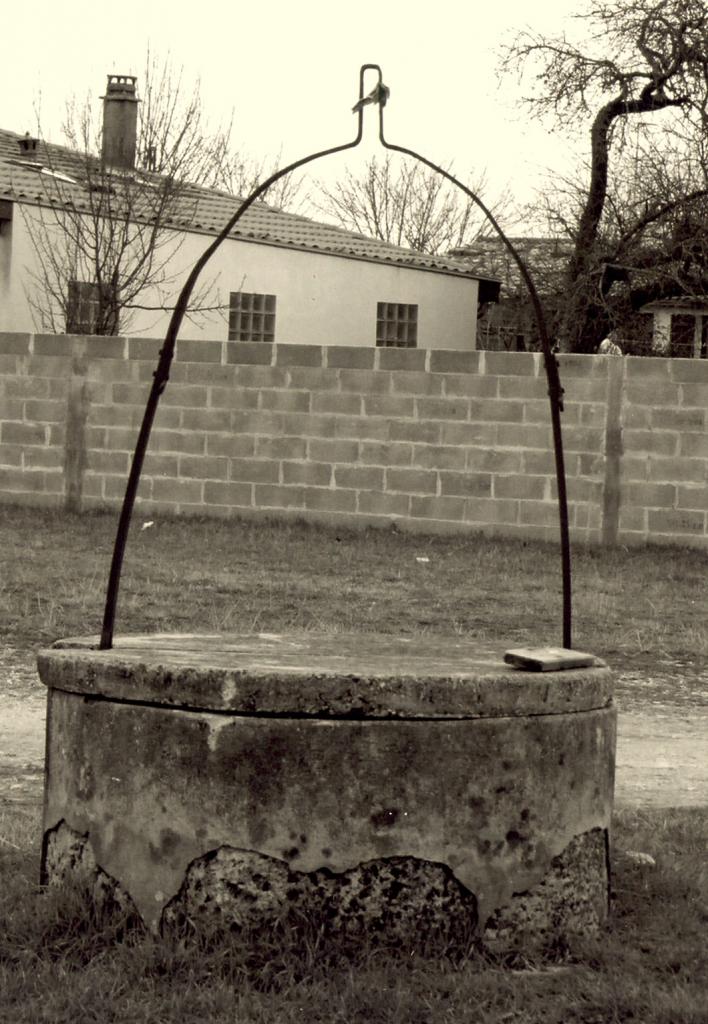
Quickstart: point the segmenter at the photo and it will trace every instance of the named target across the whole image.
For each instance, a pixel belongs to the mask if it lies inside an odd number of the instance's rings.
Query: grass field
[[[473,955],[432,961],[390,952],[324,950],[312,935],[274,947],[247,949],[235,937],[213,948],[196,948],[172,939],[155,940],[123,929],[121,920],[99,920],[78,893],[38,894],[39,809],[0,803],[0,1020],[21,1024],[238,1024],[308,1022],[395,1024],[701,1024],[708,1022],[708,810],[620,812],[613,828],[613,911],[607,932],[530,962],[519,959],[498,963]],[[389,532],[340,533],[299,525],[160,519],[146,529],[138,518],[131,534],[118,612],[117,632],[304,629],[472,636],[499,642],[500,650],[519,642],[560,643],[560,567],[556,546],[479,538],[429,538]],[[574,551],[575,646],[588,648],[619,667],[660,663],[679,673],[706,666],[706,554],[681,549],[589,550]],[[4,643],[26,651],[63,636],[98,632],[116,518],[0,507],[3,572],[0,581],[0,629]],[[655,865],[638,864],[626,851],[651,854]]]
[[[501,649],[518,642],[561,643],[560,556],[556,545],[480,537],[424,537],[385,530],[333,531],[306,525],[187,519],[161,519],[148,526],[138,517],[131,531],[120,591],[116,633],[143,631],[276,631],[290,629],[452,635],[498,641]],[[574,646],[607,658],[614,665],[660,659],[680,664],[704,660],[708,654],[706,579],[708,575],[708,553],[681,548],[575,549],[573,553]],[[0,536],[4,568],[0,582],[0,628],[7,644],[33,649],[59,637],[99,632],[115,528],[115,515],[72,516],[62,513],[0,506]]]

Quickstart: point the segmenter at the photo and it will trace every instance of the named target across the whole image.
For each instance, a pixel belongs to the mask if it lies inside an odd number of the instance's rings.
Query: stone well
[[[404,640],[377,635],[233,635],[225,636],[152,635],[120,638],[111,651],[97,651],[95,639],[65,640],[38,654],[39,673],[48,690],[43,872],[49,884],[78,869],[90,871],[99,891],[111,890],[154,930],[170,920],[218,919],[237,928],[285,920],[294,910],[312,916],[330,931],[416,944],[427,934],[474,934],[492,950],[539,947],[571,933],[595,931],[607,915],[608,877],[607,838],[613,796],[615,729],[611,673],[600,660],[588,668],[546,673],[520,671],[504,664],[499,651],[471,642],[423,638]]]

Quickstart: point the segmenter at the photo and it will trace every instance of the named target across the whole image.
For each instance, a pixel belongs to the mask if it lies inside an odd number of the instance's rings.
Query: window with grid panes
[[[386,302],[378,302],[377,307],[376,334],[376,345],[386,347],[409,347],[413,348],[417,346],[417,327],[418,305]]]
[[[274,342],[275,333],[276,295],[257,293],[231,292],[230,297],[228,340],[239,341],[257,341]]]

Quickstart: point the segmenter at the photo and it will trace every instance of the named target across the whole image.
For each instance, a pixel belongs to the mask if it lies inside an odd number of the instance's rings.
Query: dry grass
[[[561,630],[559,553],[555,545],[480,537],[428,537],[381,530],[358,532],[327,530],[302,524],[164,518],[144,530],[138,518],[131,531],[118,606],[117,633],[160,630],[231,631],[306,629],[330,631],[380,631],[402,635],[457,634],[498,641],[502,648],[516,642],[559,643]],[[573,553],[574,646],[589,649],[620,667],[647,658],[700,663],[708,654],[707,553],[681,548],[577,549]],[[57,512],[0,507],[0,536],[5,564],[0,586],[0,627],[7,643],[32,649],[57,637],[99,632],[115,526],[114,515],[73,516]]]

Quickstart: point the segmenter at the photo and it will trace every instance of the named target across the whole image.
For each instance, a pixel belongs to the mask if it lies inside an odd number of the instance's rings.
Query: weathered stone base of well
[[[514,894],[510,902],[497,909],[487,920],[483,929],[484,946],[494,952],[505,952],[512,949],[551,948],[574,936],[596,934],[608,917],[608,835],[606,830],[596,828],[573,839],[563,852],[552,860],[550,869],[540,883],[523,892]]]
[[[474,642],[384,637],[250,634],[219,637],[169,636],[126,638],[111,650],[95,650],[93,641],[69,641],[40,655],[37,663],[49,691],[43,867],[51,883],[79,870],[88,873],[91,890],[135,912],[153,934],[167,927],[242,931],[285,930],[312,921],[318,936],[422,950],[476,942],[497,951],[555,946],[568,935],[595,931],[607,914],[606,832],[611,821],[616,719],[610,671],[601,662],[573,671],[538,673],[514,669]]]
[[[542,881],[495,910],[484,923],[478,920],[478,899],[457,880],[447,865],[401,856],[371,860],[341,874],[329,871],[297,872],[284,860],[224,845],[191,862],[178,894],[165,906],[159,929],[195,932],[222,929],[237,933],[268,932],[295,922],[311,926],[325,939],[423,952],[465,948],[474,943],[494,953],[547,949],[573,936],[595,934],[607,917],[607,835],[604,829],[595,829],[575,838],[553,862]],[[139,913],[127,891],[96,864],[89,838],[62,822],[45,837],[45,873],[50,887],[81,880],[98,906],[139,918]]]
[[[87,836],[72,829],[63,821],[58,826],[45,834],[43,843],[42,866],[42,882],[52,888],[68,885],[85,888],[98,911],[115,911],[140,921],[140,915],[131,897],[122,885],[97,865],[94,853]]]

